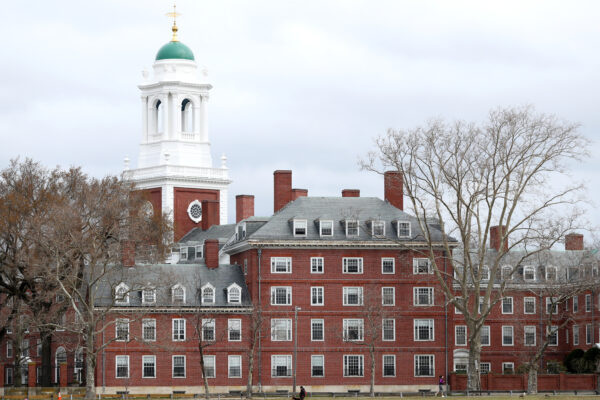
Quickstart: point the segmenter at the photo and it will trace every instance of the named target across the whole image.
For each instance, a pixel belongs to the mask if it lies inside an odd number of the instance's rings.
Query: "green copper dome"
[[[178,41],[171,41],[161,47],[156,56],[155,60],[176,59],[180,59],[195,60],[194,56],[192,52],[189,47],[182,43]]]

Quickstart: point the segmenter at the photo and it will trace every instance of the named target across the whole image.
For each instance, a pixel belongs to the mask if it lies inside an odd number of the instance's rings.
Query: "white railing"
[[[128,180],[132,180],[136,181],[150,179],[156,177],[172,177],[197,178],[215,180],[228,180],[228,169],[205,167],[171,166],[173,165],[162,165],[160,166],[150,167],[124,171],[124,178]]]

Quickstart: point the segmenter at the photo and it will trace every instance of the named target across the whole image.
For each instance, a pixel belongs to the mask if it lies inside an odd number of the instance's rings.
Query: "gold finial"
[[[173,12],[170,12],[165,15],[172,18],[173,18],[173,23],[172,30],[173,34],[172,39],[171,41],[175,42],[179,41],[177,35],[178,28],[176,24],[176,17],[182,15],[176,12],[176,4],[174,4],[173,7]]]

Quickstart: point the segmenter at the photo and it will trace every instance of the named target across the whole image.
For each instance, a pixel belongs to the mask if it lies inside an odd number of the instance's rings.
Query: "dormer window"
[[[406,221],[397,221],[397,234],[398,238],[410,238],[411,236],[411,227],[410,222]]]
[[[534,281],[536,277],[535,274],[535,268],[532,266],[525,266],[523,270],[523,279],[526,281]]]
[[[557,268],[554,266],[549,266],[546,268],[546,272],[545,277],[547,281],[555,281],[557,278]]]
[[[239,304],[241,303],[241,287],[238,285],[234,283],[227,288],[227,297],[228,303]]]
[[[172,303],[177,304],[184,304],[185,302],[185,287],[180,284],[176,284],[171,288],[172,302]]]
[[[207,284],[202,287],[201,292],[201,298],[202,304],[214,304],[215,300],[215,289],[211,284]]]
[[[156,290],[153,288],[146,288],[142,290],[142,303],[145,304],[154,304],[156,301]]]
[[[346,236],[358,236],[359,234],[359,229],[358,220],[346,220],[345,222]]]
[[[502,280],[511,280],[512,278],[511,276],[512,268],[511,266],[504,265],[501,270],[501,274]]]
[[[372,236],[377,237],[381,237],[385,236],[385,222],[383,221],[372,221],[371,224],[371,232]]]
[[[245,222],[238,225],[236,233],[236,240],[244,240],[246,237],[246,224]]]
[[[129,290],[130,288],[124,283],[120,283],[115,289],[115,299],[114,299],[116,304],[129,304]]]
[[[320,220],[319,223],[320,236],[323,237],[329,237],[333,236],[333,221],[331,220]]]
[[[188,248],[186,247],[180,247],[180,260],[187,260],[188,258]]]
[[[480,274],[481,274],[480,279],[481,277],[481,281],[489,281],[490,277],[490,271],[488,266],[484,265],[481,269]]]
[[[195,246],[195,259],[202,259],[203,257],[203,245],[199,245]]]
[[[295,237],[306,237],[307,233],[307,220],[303,219],[294,219],[293,222],[293,232]]]

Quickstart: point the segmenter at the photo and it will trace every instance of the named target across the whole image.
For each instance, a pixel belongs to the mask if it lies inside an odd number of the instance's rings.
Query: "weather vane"
[[[176,20],[177,16],[180,16],[181,14],[176,12],[176,4],[173,4],[173,11],[165,14],[168,17],[173,18],[173,22],[172,33],[173,31],[172,41],[177,42],[178,40],[177,33],[178,29],[176,24]]]

